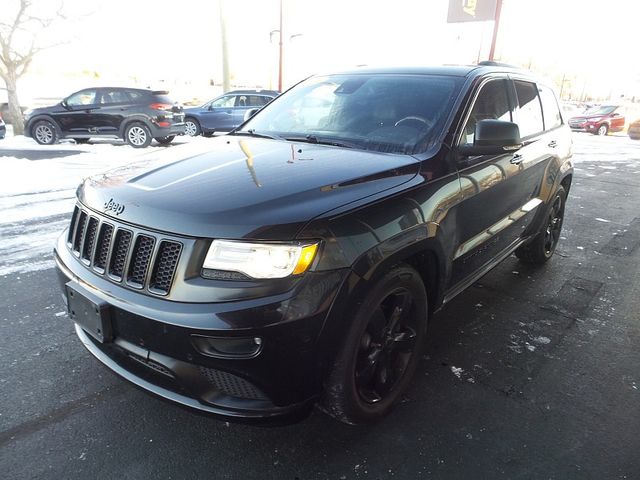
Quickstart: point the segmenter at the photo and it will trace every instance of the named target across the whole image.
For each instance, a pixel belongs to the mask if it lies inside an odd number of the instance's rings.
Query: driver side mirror
[[[70,108],[66,100],[67,99],[63,99],[60,104],[61,104],[62,107],[66,109],[70,109]]]
[[[492,155],[496,155],[508,153],[519,150],[523,145],[521,139],[518,125],[512,122],[490,119],[478,121],[475,127],[474,141],[473,145],[459,145],[459,152],[465,156]]]

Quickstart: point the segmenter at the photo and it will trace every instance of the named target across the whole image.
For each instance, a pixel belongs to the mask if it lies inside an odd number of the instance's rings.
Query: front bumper
[[[112,284],[88,271],[66,248],[64,234],[53,252],[62,289],[69,283],[86,290],[109,305],[113,340],[101,344],[76,323],[76,333],[86,348],[109,369],[147,391],[176,403],[231,420],[258,423],[289,423],[307,416],[321,389],[324,358],[318,347],[320,334],[332,303],[346,275],[347,271],[339,271],[309,274],[291,291],[285,294],[251,301],[227,302],[220,304],[174,302],[161,298],[153,298]],[[219,338],[259,338],[263,341],[260,353],[253,358],[218,358],[202,353],[193,342],[194,335],[204,335]],[[246,318],[241,329],[232,326],[237,323],[228,319]]]

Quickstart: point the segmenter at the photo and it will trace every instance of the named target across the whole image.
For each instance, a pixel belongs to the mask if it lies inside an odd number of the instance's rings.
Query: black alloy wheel
[[[566,198],[566,192],[562,186],[560,186],[553,197],[551,202],[547,210],[542,228],[530,243],[528,243],[518,248],[515,253],[518,258],[525,263],[541,265],[550,259],[555,251],[560,239],[563,221]]]
[[[426,335],[427,317],[427,298],[426,291],[419,274],[410,266],[401,264],[388,271],[369,291],[355,313],[343,346],[335,361],[334,368],[326,384],[322,406],[325,411],[344,423],[359,424],[371,422],[387,414],[408,386],[418,363]]]
[[[411,311],[413,299],[409,291],[403,287],[387,295],[374,311],[361,338],[357,354],[355,370],[355,380],[357,392],[361,399],[368,404],[378,403],[389,395],[398,385],[407,369],[414,348],[417,335],[417,320]]]
[[[552,205],[552,207],[548,217],[547,226],[545,231],[544,246],[545,256],[550,257],[554,252],[559,240],[562,226],[564,209],[562,199],[558,196],[556,196]]]

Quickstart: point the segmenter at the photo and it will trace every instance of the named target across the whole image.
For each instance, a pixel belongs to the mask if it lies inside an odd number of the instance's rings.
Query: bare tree
[[[65,18],[62,9],[62,3],[57,11],[47,16],[39,13],[32,0],[18,0],[16,3],[17,9],[11,9],[3,4],[0,22],[0,75],[6,86],[10,120],[12,121],[15,134],[23,134],[23,118],[18,97],[17,83],[19,78],[27,72],[35,55],[41,51],[52,46],[38,43],[37,37],[55,22]]]

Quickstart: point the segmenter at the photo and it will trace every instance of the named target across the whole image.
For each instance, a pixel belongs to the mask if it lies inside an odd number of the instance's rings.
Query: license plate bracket
[[[101,343],[109,342],[113,339],[113,335],[111,317],[111,306],[89,291],[85,288],[74,282],[68,282],[65,286],[69,317],[76,323],[86,332]]]

